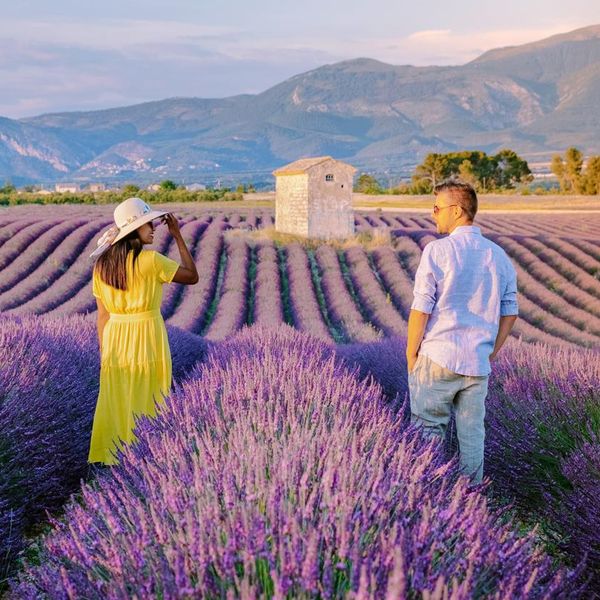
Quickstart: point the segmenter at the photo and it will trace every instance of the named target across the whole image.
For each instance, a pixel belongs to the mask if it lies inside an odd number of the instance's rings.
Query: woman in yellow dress
[[[94,417],[88,462],[113,465],[118,462],[115,455],[119,447],[136,439],[133,433],[136,415],[156,415],[156,403],[163,403],[171,388],[172,364],[166,329],[160,310],[163,283],[195,284],[198,280],[197,269],[180,231],[178,221],[172,213],[152,210],[148,204],[139,198],[129,198],[117,206],[114,212],[115,225],[105,232],[98,242],[98,248],[90,257],[97,258],[93,272],[93,293],[97,300],[98,314],[97,323],[101,362],[99,394]],[[182,265],[152,250],[147,250],[142,247],[153,242],[153,219],[161,219],[177,243]]]

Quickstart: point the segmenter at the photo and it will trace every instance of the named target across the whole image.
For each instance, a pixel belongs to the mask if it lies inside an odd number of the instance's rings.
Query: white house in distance
[[[276,204],[275,227],[277,231],[291,234],[324,239],[345,238],[355,234],[352,203],[353,176],[356,170],[353,166],[328,156],[298,159],[274,171],[273,174],[276,178]]]
[[[55,191],[59,193],[76,193],[80,191],[80,185],[76,183],[55,183]]]

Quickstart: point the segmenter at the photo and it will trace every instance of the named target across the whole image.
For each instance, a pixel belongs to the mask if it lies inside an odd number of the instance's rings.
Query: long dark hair
[[[102,281],[115,288],[121,290],[127,290],[127,257],[130,251],[133,251],[133,267],[135,268],[137,259],[143,247],[142,241],[139,236],[138,230],[135,230],[113,245],[97,259],[95,266]]]

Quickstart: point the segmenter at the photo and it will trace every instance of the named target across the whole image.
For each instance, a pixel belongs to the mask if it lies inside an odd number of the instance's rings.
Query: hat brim
[[[120,240],[143,225],[153,220],[168,214],[167,211],[158,211],[152,210],[152,211],[141,216],[140,218],[129,224],[119,231],[119,233],[115,239],[113,240],[111,245],[113,245]]]

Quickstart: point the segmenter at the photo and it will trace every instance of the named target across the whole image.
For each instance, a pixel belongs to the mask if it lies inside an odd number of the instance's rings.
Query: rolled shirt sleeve
[[[163,255],[158,252],[154,252],[154,269],[157,279],[162,283],[171,283],[175,274],[179,267],[179,263]]]
[[[433,246],[430,242],[424,249],[422,255],[415,277],[415,281],[413,293],[414,299],[410,308],[424,313],[431,314],[436,301],[436,281],[434,276],[435,268],[433,257]]]
[[[517,278],[515,269],[509,259],[507,258],[508,269],[507,270],[507,282],[505,290],[501,299],[500,314],[502,316],[518,315],[517,286]]]

